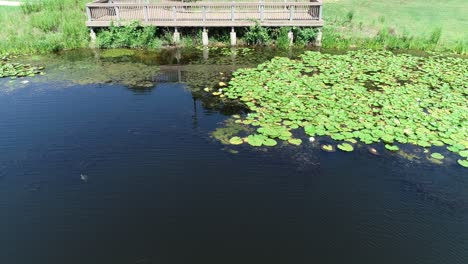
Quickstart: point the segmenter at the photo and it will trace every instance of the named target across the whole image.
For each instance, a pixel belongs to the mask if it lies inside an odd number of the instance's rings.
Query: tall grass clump
[[[56,51],[64,49],[72,49],[76,48],[87,47],[89,43],[89,39],[88,30],[85,24],[86,17],[84,7],[87,0],[27,0],[19,8],[7,9],[0,7],[0,23],[3,27],[0,33],[0,52],[16,54],[21,53],[43,53]]]
[[[276,42],[276,46],[280,48],[286,48],[290,46],[290,43],[288,35],[291,28],[289,27],[282,27],[277,30]]]

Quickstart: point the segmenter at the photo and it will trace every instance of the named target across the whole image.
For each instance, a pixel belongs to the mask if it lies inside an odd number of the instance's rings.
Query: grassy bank
[[[367,48],[380,49],[385,48],[398,49],[437,50],[464,53],[468,52],[468,33],[465,29],[468,25],[465,15],[468,11],[468,5],[465,0],[449,0],[442,2],[431,0],[386,1],[382,0],[329,0],[324,3],[324,18],[326,22],[323,37],[323,47],[328,48]],[[88,32],[84,22],[86,18],[84,6],[89,0],[31,0],[21,7],[0,7],[0,53],[41,53],[67,49],[86,47],[90,44]],[[156,33],[161,39],[152,42],[145,39],[134,45],[135,48],[158,47],[162,45],[170,45],[170,34],[164,34],[164,31],[148,30],[142,35],[146,38],[152,37],[151,32]],[[284,36],[284,32],[271,30],[268,37],[260,31],[262,43],[269,45],[275,42],[280,45],[287,45],[287,40]],[[197,32],[193,32],[183,40],[185,45],[199,45],[200,39]],[[212,43],[227,42],[227,32],[224,37],[213,38]],[[247,35],[244,43],[257,43],[258,38]],[[102,47],[112,46],[111,41]]]
[[[27,1],[22,7],[0,7],[0,26],[3,28],[0,31],[0,53],[39,53],[50,52],[65,49],[70,49],[89,46],[88,31],[84,23],[86,18],[85,13],[84,6],[87,0],[38,0],[36,1]]]
[[[466,17],[468,10],[468,3],[464,0],[449,0],[445,1],[425,0],[391,1],[381,0],[329,0],[324,3],[324,18],[327,24],[324,34],[324,47],[339,48],[352,46],[372,48],[386,47],[425,50],[447,50],[465,54],[468,50],[468,21]]]

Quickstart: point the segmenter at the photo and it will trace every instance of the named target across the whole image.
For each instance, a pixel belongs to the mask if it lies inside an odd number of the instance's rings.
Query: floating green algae
[[[468,148],[468,106],[467,102],[468,86],[468,60],[459,58],[434,55],[427,57],[418,57],[402,54],[397,55],[386,51],[354,51],[341,55],[333,55],[307,51],[297,60],[285,58],[275,58],[252,69],[242,69],[235,72],[229,86],[224,89],[223,94],[228,98],[241,101],[253,112],[240,122],[258,127],[257,132],[266,136],[288,141],[292,136],[291,130],[302,128],[308,136],[328,136],[337,141],[358,140],[367,144],[384,142],[389,150],[399,150],[395,143],[416,145],[426,148],[444,145],[451,151],[458,153]]]
[[[100,52],[100,57],[103,58],[116,58],[120,57],[131,56],[135,55],[135,51],[134,50],[126,49],[105,49]]]

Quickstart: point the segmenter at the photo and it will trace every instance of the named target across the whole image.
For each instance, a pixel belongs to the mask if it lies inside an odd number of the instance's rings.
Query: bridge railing
[[[112,3],[105,0],[97,0],[99,1],[87,4],[88,26],[107,26],[113,21],[114,23],[118,22],[139,21],[143,24],[159,26],[185,26],[189,27],[212,26],[222,27],[241,26],[251,25],[257,23],[268,26],[319,26],[323,25],[322,16],[322,1],[300,2],[270,1],[252,2],[177,2],[171,1],[140,3],[146,0],[114,0]]]

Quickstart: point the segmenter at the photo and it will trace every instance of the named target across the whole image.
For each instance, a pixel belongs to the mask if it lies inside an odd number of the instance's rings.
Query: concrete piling
[[[294,41],[294,35],[292,31],[289,31],[288,34],[289,45],[292,46]]]
[[[322,46],[322,39],[323,37],[322,28],[319,28],[317,34],[315,41],[315,46],[320,47]]]
[[[177,28],[175,28],[173,36],[173,40],[174,44],[179,44],[180,42],[180,31],[179,33]]]
[[[203,46],[207,46],[209,45],[209,41],[208,32],[205,27],[204,29],[203,27],[202,38],[202,42]]]
[[[232,29],[230,33],[230,40],[231,46],[236,46],[237,44],[237,38],[236,33],[234,29],[234,27],[232,27]]]
[[[91,26],[90,28],[90,36],[91,44],[94,46],[96,42],[96,34],[93,28]]]

